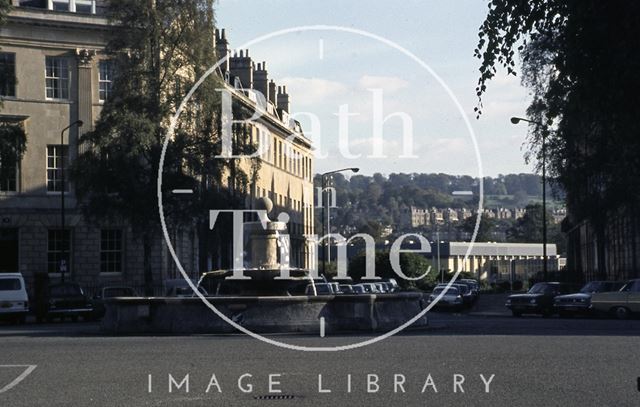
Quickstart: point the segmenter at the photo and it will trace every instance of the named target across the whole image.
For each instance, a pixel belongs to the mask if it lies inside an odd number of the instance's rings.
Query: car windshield
[[[50,293],[52,297],[78,296],[82,295],[82,291],[79,286],[75,285],[57,285],[59,286],[54,286],[50,288]]]
[[[527,292],[530,294],[542,294],[549,293],[552,291],[552,287],[547,284],[542,283],[538,283],[531,287],[531,289]]]
[[[458,294],[458,289],[454,287],[450,287],[445,294],[446,295],[454,295]],[[446,290],[446,287],[436,287],[432,293],[437,295],[441,293],[442,291]]]
[[[581,288],[580,292],[583,293],[589,293],[598,292],[602,291],[603,284],[596,282],[590,282],[585,285],[585,286]]]
[[[15,278],[2,278],[4,279],[0,279],[0,291],[16,291],[21,289],[21,284],[19,279]]]

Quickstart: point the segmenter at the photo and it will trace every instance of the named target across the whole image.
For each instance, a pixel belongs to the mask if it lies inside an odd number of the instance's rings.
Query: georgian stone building
[[[27,150],[21,161],[3,174],[0,184],[0,272],[21,272],[30,285],[36,273],[46,273],[54,280],[59,279],[61,259],[66,261],[66,276],[91,289],[110,284],[143,285],[142,246],[125,223],[94,224],[87,221],[77,208],[73,183],[61,183],[61,169],[78,155],[78,138],[91,129],[111,91],[112,83],[112,68],[102,52],[107,42],[109,23],[101,14],[104,2],[91,0],[65,0],[23,1],[13,0],[14,7],[0,31],[0,62],[11,75],[1,78],[0,89],[3,105],[0,109],[0,122],[22,125],[27,135]],[[270,196],[278,209],[287,211],[291,217],[289,227],[292,243],[291,262],[293,266],[307,266],[314,252],[302,234],[313,234],[313,205],[311,144],[302,134],[298,123],[289,119],[289,97],[285,90],[268,81],[265,63],[254,65],[247,53],[232,56],[221,71],[236,102],[250,107],[255,102],[248,91],[254,88],[265,93],[269,112],[259,120],[269,131],[272,146],[259,158],[263,163],[244,203],[250,208],[258,197]],[[187,230],[171,237],[185,268],[194,278],[204,271],[199,246],[196,232]],[[153,249],[152,264],[155,283],[179,276],[162,237],[158,237]],[[237,137],[257,138],[261,130],[250,125],[234,129]],[[229,52],[224,34],[218,31],[216,41],[217,51],[225,55]],[[207,267],[215,268],[229,265],[218,256],[206,260]],[[60,131],[77,120],[84,122],[82,127],[73,126],[65,132],[62,144]],[[65,201],[65,228],[62,230],[62,193]]]

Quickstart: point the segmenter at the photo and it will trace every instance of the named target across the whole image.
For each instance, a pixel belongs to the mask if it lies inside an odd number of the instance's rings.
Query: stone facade
[[[59,151],[61,130],[78,120],[85,122],[82,127],[73,126],[64,133],[65,156],[73,160],[78,154],[78,139],[85,132],[91,130],[102,109],[101,88],[108,85],[100,70],[109,27],[108,21],[99,14],[103,2],[69,0],[67,10],[55,11],[51,1],[16,1],[5,25],[0,28],[0,51],[14,59],[16,79],[15,95],[3,98],[0,121],[22,124],[27,134],[27,150],[18,168],[15,188],[0,189],[0,272],[20,271],[31,285],[36,273],[48,273],[53,280],[60,278],[59,267],[51,265],[60,260],[60,247],[56,247],[55,231],[61,229],[61,193],[54,179],[59,176]],[[312,159],[310,142],[302,136],[290,137],[299,124],[288,119],[289,101],[285,89],[277,91],[274,82],[267,83],[265,64],[255,66],[246,53],[242,62],[249,67],[251,76],[256,71],[256,85],[264,87],[271,96],[271,113],[260,120],[268,126],[273,138],[272,148],[262,157],[262,167],[246,201],[247,207],[252,207],[259,196],[270,196],[280,211],[285,210],[292,216],[289,228],[293,243],[292,264],[301,266],[309,263],[313,253],[303,235],[313,233]],[[142,245],[126,223],[96,224],[85,219],[77,208],[74,187],[71,183],[65,195],[65,229],[70,230],[70,256],[66,276],[86,286],[95,288],[108,284],[126,284],[140,287],[144,284]],[[201,265],[198,238],[192,229],[172,232],[171,239],[186,270],[195,278],[199,277]],[[155,284],[180,276],[162,238],[158,236],[152,247],[152,266]],[[235,75],[228,75],[230,87],[243,104],[248,100],[243,87],[230,86]],[[237,75],[244,66],[231,57],[229,71]],[[247,129],[243,136],[257,138],[258,129]],[[290,150],[300,159],[294,161],[284,154]],[[210,259],[211,268],[221,264],[217,259]],[[223,35],[218,32],[217,45],[222,43]],[[162,287],[157,287],[157,294],[162,292]]]

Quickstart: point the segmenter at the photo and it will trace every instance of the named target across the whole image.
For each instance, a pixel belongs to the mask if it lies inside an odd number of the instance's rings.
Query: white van
[[[0,319],[11,319],[24,324],[29,309],[28,296],[25,285],[24,279],[20,273],[0,273]]]

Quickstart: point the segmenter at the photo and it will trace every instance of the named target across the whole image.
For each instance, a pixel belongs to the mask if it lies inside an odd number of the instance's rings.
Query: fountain
[[[289,237],[287,231],[288,214],[284,213],[279,215],[278,220],[270,220],[269,215],[273,209],[273,202],[268,198],[264,197],[257,200],[256,209],[262,212],[262,219],[255,222],[246,222],[244,225],[245,247],[250,248],[245,256],[243,275],[251,280],[231,280],[227,278],[233,275],[233,270],[220,270],[204,273],[198,284],[211,295],[265,296],[287,296],[304,294],[307,284],[315,284],[309,270],[297,268],[290,268],[289,263]],[[289,278],[284,279],[280,278],[285,268]]]
[[[243,280],[230,280],[234,270],[220,270],[204,273],[197,284],[209,293],[205,300],[233,322],[254,332],[303,332],[318,333],[320,329],[319,319],[323,319],[324,332],[329,333],[343,331],[386,331],[396,328],[412,318],[422,310],[422,293],[412,293],[340,295],[304,295],[306,285],[315,283],[310,270],[289,267],[286,227],[288,216],[281,214],[276,221],[269,219],[268,214],[273,210],[273,204],[267,197],[258,201],[257,209],[262,210],[260,221],[244,223],[248,249],[242,274],[250,279]],[[101,325],[105,333],[119,334],[154,333],[186,334],[193,333],[219,333],[236,332],[235,328],[217,315],[196,295],[192,298],[118,298],[106,300],[106,313]],[[427,326],[428,319],[424,316],[415,322],[412,326]],[[286,279],[280,278],[283,270],[290,276]]]

